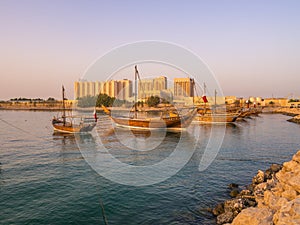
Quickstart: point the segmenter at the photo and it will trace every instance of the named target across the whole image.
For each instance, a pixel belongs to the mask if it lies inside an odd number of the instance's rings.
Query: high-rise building
[[[167,89],[167,78],[163,76],[158,77],[153,79],[144,79],[139,81],[138,86],[138,98],[141,99],[145,99],[152,96],[159,96],[160,98],[160,92]]]
[[[195,96],[194,95],[194,79],[190,78],[175,78],[174,81],[174,96],[191,97]]]
[[[74,95],[75,99],[87,96],[95,96],[101,93],[103,94],[107,94],[108,96],[113,97],[120,99],[125,100],[131,97],[132,97],[132,81],[125,79],[117,81],[113,80],[102,82],[98,81],[94,82],[86,81],[78,81],[74,83]]]
[[[118,99],[124,100],[128,99],[132,97],[132,81],[127,79],[123,79],[123,80],[118,81],[117,96]]]

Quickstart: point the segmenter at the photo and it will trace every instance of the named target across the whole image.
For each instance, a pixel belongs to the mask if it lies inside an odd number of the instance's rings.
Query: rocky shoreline
[[[218,225],[224,224],[229,225],[288,225],[295,225],[300,224],[300,150],[293,157],[291,161],[283,163],[283,165],[276,164],[272,164],[270,168],[265,171],[259,170],[256,176],[253,177],[251,184],[247,186],[245,190],[240,190],[237,184],[230,184],[228,188],[232,189],[230,194],[233,198],[217,205],[211,212],[216,216],[216,221]]]
[[[296,123],[300,124],[300,109],[298,108],[280,108],[275,110],[276,113],[279,113],[289,116],[293,117],[287,120],[287,121]]]
[[[297,115],[292,118],[287,120],[287,121],[296,123],[300,124],[300,115]]]
[[[278,108],[274,110],[275,113],[279,113],[290,116],[296,116],[300,114],[300,108],[290,108],[280,107],[282,108]]]

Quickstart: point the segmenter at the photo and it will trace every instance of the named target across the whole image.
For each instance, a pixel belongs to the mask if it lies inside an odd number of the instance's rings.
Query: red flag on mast
[[[203,94],[202,98],[205,104],[206,103],[208,102],[208,101],[206,96],[204,95]]]
[[[96,108],[94,108],[94,112],[93,113],[95,121],[96,123],[98,118],[97,116],[96,109]]]

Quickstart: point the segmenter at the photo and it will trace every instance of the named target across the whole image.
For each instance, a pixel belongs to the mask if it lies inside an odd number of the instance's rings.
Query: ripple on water
[[[207,170],[199,172],[198,167],[210,134],[211,126],[200,126],[201,142],[190,161],[177,174],[163,182],[154,185],[141,187],[126,186],[114,183],[99,175],[86,163],[79,150],[73,135],[53,136],[50,121],[55,113],[43,112],[13,112],[1,111],[1,118],[21,126],[22,130],[27,130],[28,134],[22,132],[4,124],[6,131],[0,130],[0,203],[0,218],[1,224],[103,224],[102,210],[100,202],[103,202],[106,216],[109,224],[210,224],[214,223],[214,219],[206,209],[228,197],[227,185],[232,182],[244,185],[251,182],[252,177],[258,169],[265,169],[272,163],[281,163],[289,159],[300,148],[299,137],[300,126],[286,122],[286,117],[281,115],[263,115],[244,122],[240,122],[235,126],[227,126],[223,144],[216,158]],[[109,125],[111,124],[107,117],[100,116],[100,121],[106,128],[97,127],[103,142],[109,149],[110,153],[124,163],[140,166],[150,165],[160,161],[170,155],[178,142],[179,134],[168,134],[158,149],[143,151],[132,150],[120,143]],[[182,146],[189,150],[192,142],[187,138]],[[82,140],[87,142],[92,141],[86,137]],[[137,134],[139,138],[143,138],[142,134]]]

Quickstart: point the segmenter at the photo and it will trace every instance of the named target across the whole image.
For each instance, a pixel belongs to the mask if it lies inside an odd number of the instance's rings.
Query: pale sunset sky
[[[167,0],[163,1],[126,1],[42,0],[0,0],[0,26],[1,30],[0,43],[0,72],[1,76],[0,89],[0,100],[6,100],[17,97],[33,98],[37,97],[46,98],[51,97],[60,98],[61,85],[64,84],[69,98],[73,99],[73,84],[82,76],[89,65],[97,58],[114,48],[129,43],[146,40],[156,40],[174,43],[187,48],[199,56],[209,67],[214,73],[223,90],[225,95],[234,95],[244,97],[254,96],[269,97],[290,97],[298,98],[300,94],[300,1],[294,0],[281,1],[271,0],[246,1],[242,0],[182,1]]]

